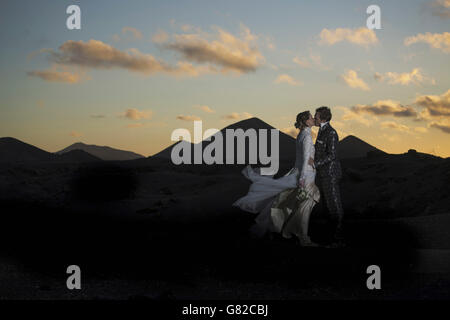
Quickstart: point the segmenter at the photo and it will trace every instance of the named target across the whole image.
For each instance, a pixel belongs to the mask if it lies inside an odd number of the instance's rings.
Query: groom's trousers
[[[328,210],[330,215],[334,219],[337,224],[336,233],[336,238],[342,238],[343,218],[344,213],[343,211],[339,183],[340,179],[335,177],[324,177],[319,175],[318,180],[318,185],[322,198],[324,204]]]

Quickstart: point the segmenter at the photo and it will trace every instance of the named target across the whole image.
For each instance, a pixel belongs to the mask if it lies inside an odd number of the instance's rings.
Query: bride
[[[267,233],[274,232],[280,233],[285,238],[297,237],[301,246],[318,246],[308,237],[309,220],[311,212],[314,206],[320,199],[320,193],[315,183],[315,169],[308,163],[310,158],[314,159],[315,151],[311,135],[311,128],[314,124],[314,120],[309,111],[298,113],[296,120],[295,127],[300,130],[296,140],[296,157],[295,166],[285,175],[277,179],[272,176],[261,175],[249,165],[241,171],[252,183],[247,194],[233,203],[233,206],[239,207],[243,210],[258,214],[251,229],[252,233],[259,237],[263,236]]]

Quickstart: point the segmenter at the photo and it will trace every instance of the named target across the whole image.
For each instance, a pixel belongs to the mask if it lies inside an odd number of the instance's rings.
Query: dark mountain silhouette
[[[141,155],[130,151],[116,149],[106,146],[88,145],[81,142],[77,142],[55,153],[63,154],[69,151],[76,150],[82,150],[100,159],[105,160],[132,160],[141,158],[145,157]]]
[[[97,161],[101,161],[103,160],[90,154],[82,150],[76,149],[60,154],[57,159],[58,161],[77,162],[84,162]]]
[[[377,155],[386,154],[385,152],[379,149],[352,135],[350,135],[342,139],[339,143],[339,147],[338,154],[340,159],[366,157],[369,152],[371,153],[368,155]]]
[[[100,161],[101,159],[90,154],[82,150],[74,150],[60,155],[54,153],[48,152],[34,146],[11,137],[0,138],[0,162],[5,163],[23,163],[48,162],[52,162],[56,161],[61,162],[83,162]]]
[[[256,130],[265,129],[269,130],[273,129],[277,129],[258,118],[254,117],[249,119],[243,120],[230,125],[221,130],[224,135],[225,129],[243,129],[244,131],[252,128]],[[279,131],[279,142],[280,158],[290,158],[293,154],[295,157],[295,139],[289,135],[283,132]],[[268,150],[270,150],[270,134],[268,134],[268,146],[269,144]]]
[[[168,158],[168,160],[171,156],[171,152],[173,147],[179,143],[189,145],[192,143],[185,141],[179,141],[177,142],[176,142],[157,153],[153,155],[148,157],[149,158]]]
[[[26,143],[14,138],[10,137],[4,137],[0,139],[0,162],[25,162],[46,161],[50,161],[56,159],[57,157],[56,155]]]
[[[224,163],[226,158],[226,130],[231,129],[235,130],[240,129],[244,131],[251,129],[255,129],[258,143],[259,145],[259,139],[258,130],[263,129],[267,129],[267,151],[270,155],[271,146],[270,137],[270,130],[275,128],[255,116],[229,125],[220,130],[220,134],[222,135],[224,148],[223,151],[224,157],[223,155]],[[295,139],[288,135],[280,131],[279,132],[279,148],[280,160],[294,159],[295,155]],[[173,144],[154,155],[150,158],[170,158],[173,147],[178,144],[185,144],[191,148],[191,152],[193,155],[194,144],[186,141],[180,141]],[[211,142],[215,141],[215,136],[220,135],[217,133],[211,137],[211,141],[204,140],[201,142],[204,149]],[[248,163],[249,147],[248,139],[246,139],[245,146],[246,163]],[[236,163],[237,144],[235,139],[234,147],[235,163]]]
[[[339,158],[343,159],[350,158],[355,158],[366,157],[369,152],[372,155],[381,155],[386,153],[354,136],[350,135],[339,142]],[[220,131],[224,138],[224,144],[226,140],[225,129],[242,129],[245,131],[249,129],[256,129],[254,130],[265,129],[270,130],[275,128],[258,118],[254,117],[249,119],[243,120],[232,124],[224,128]],[[295,160],[295,138],[280,131],[279,132],[279,148],[280,160]],[[186,141],[181,141],[173,144],[154,155],[150,158],[170,158],[173,147],[179,143],[190,145],[191,153],[193,149],[193,144]],[[203,141],[203,148],[210,143],[209,141]],[[248,154],[248,143],[246,143],[246,157]],[[268,150],[270,150],[270,142],[267,144],[269,145]],[[224,155],[226,150],[224,148]]]
[[[16,139],[14,138],[6,137],[0,139],[0,162],[29,161],[46,161],[55,160],[81,162],[103,160],[129,160],[144,159],[145,157],[139,154],[133,152],[116,149],[106,146],[89,145],[79,142],[73,144],[53,154]],[[354,136],[350,135],[339,142],[339,158],[344,159],[357,158],[371,156],[382,155],[386,153]],[[227,153],[226,144],[227,139],[226,134],[227,129],[241,129],[244,131],[254,128],[259,145],[259,137],[258,130],[267,129],[267,147],[269,154],[271,149],[270,134],[270,130],[275,128],[257,117],[253,117],[229,125],[220,130],[223,140],[223,161],[226,162]],[[279,153],[281,162],[295,161],[295,138],[289,135],[279,131]],[[148,158],[157,159],[170,159],[172,150],[175,145],[184,144],[191,150],[191,163],[194,163],[194,144],[186,141],[179,141]],[[247,138],[245,144],[245,163],[249,163],[249,143]],[[211,137],[211,141],[205,140],[201,142],[203,150],[208,145],[215,140],[217,133]],[[233,163],[237,164],[237,141],[235,138],[234,149],[234,159]],[[79,151],[69,153],[71,151]]]

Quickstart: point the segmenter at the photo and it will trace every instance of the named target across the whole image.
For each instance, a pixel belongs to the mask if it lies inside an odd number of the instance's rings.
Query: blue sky
[[[50,151],[56,151],[76,141],[127,149],[149,156],[170,144],[170,133],[181,126],[192,130],[192,118],[202,118],[204,128],[220,128],[249,116],[255,116],[295,136],[292,125],[298,112],[324,105],[332,107],[333,120],[341,138],[353,134],[389,152],[399,153],[411,148],[450,157],[448,98],[447,92],[450,88],[449,67],[449,20],[447,1],[223,1],[2,1],[0,5],[0,57],[0,136],[12,136]],[[366,9],[371,3],[380,6],[382,29],[364,33],[367,18]],[[81,30],[67,30],[66,25],[66,7],[76,3],[81,9]],[[80,55],[79,48],[91,49],[99,47],[113,50],[120,58],[105,61],[103,52],[99,57]],[[180,62],[187,63],[193,71],[156,71],[147,65],[153,58],[171,70]],[[77,62],[68,63],[55,59],[55,53],[66,58],[78,58]],[[63,52],[59,48],[71,40],[78,45]],[[144,70],[128,66],[136,60],[148,67]],[[397,116],[404,110],[415,111],[408,116]],[[164,35],[163,41],[154,41],[157,34]],[[193,45],[197,55],[188,55]],[[427,97],[431,97],[432,105],[425,103]],[[405,39],[413,37],[410,44],[405,44]],[[324,39],[324,29],[331,35]],[[216,48],[225,44],[225,51]],[[221,31],[229,36],[220,38]]]

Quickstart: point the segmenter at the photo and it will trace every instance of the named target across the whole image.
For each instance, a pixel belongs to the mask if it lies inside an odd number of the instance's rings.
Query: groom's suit
[[[315,157],[314,162],[317,172],[318,185],[323,198],[325,199],[325,204],[331,214],[337,221],[337,237],[342,238],[342,228],[343,212],[340,193],[339,182],[342,176],[342,172],[340,163],[337,152],[339,139],[336,131],[328,122],[320,128],[315,145]]]

